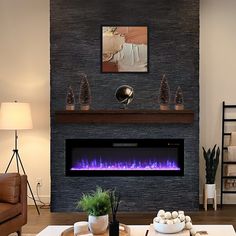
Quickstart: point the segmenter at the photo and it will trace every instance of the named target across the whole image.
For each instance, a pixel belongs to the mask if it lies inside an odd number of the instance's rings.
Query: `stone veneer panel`
[[[122,193],[122,200],[121,211],[156,211],[160,208],[173,209],[194,210],[198,209],[199,193],[199,159],[198,155],[199,135],[199,0],[124,0],[120,1],[100,0],[51,0],[51,201],[51,211],[75,211],[75,202],[81,197],[82,193],[95,189],[97,185],[107,188],[116,188]],[[185,175],[181,177],[174,176],[136,177],[65,177],[65,140],[69,138],[183,138],[185,142]],[[173,101],[176,88],[180,85],[183,90],[186,109],[195,110],[195,120],[193,124],[171,124],[167,125],[151,124],[109,124],[105,125],[97,124],[82,125],[78,124],[56,124],[54,115],[55,111],[65,109],[65,99],[68,86],[72,85],[77,96],[79,88],[79,76],[81,72],[86,72],[91,86],[92,98],[92,109],[118,109],[119,105],[115,99],[114,94],[117,87],[124,84],[129,84],[134,88],[135,94],[134,101],[130,104],[129,109],[158,109],[157,99],[161,76],[166,73],[170,87]],[[149,73],[140,73],[104,74],[100,73],[100,55],[101,25],[147,25],[149,29]]]

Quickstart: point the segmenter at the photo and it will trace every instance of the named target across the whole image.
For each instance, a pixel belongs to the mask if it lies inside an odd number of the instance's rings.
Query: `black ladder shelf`
[[[225,118],[226,110],[232,109],[236,109],[236,105],[226,105],[224,101],[223,103],[222,110],[222,139],[221,164],[221,208],[223,205],[223,195],[226,194],[236,194],[236,189],[234,190],[224,190],[224,184],[225,186],[224,180],[227,179],[236,179],[236,176],[225,176],[224,173],[224,167],[227,165],[236,165],[236,161],[225,161],[224,154],[224,150],[226,151],[228,150],[226,146],[225,145],[225,136],[229,136],[232,134],[229,132],[225,132],[225,123],[230,122],[236,122],[236,119],[227,119]]]

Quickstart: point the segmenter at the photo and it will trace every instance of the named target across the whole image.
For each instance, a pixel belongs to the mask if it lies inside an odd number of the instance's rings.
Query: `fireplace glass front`
[[[120,176],[167,175],[179,176],[184,174],[184,139],[85,139],[66,139],[66,175],[69,176]]]

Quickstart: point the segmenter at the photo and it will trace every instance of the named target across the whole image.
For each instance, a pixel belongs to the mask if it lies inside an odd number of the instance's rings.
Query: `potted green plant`
[[[210,147],[207,151],[206,151],[204,147],[202,147],[203,149],[203,154],[205,161],[206,169],[205,167],[206,173],[206,177],[205,190],[206,195],[207,193],[208,198],[214,198],[216,188],[215,185],[215,179],[217,168],[218,168],[220,151],[219,146],[216,151],[216,143],[211,151]]]
[[[109,190],[104,190],[100,187],[97,187],[95,191],[91,191],[93,192],[87,194],[83,194],[81,199],[77,202],[77,207],[88,213],[88,222],[90,231],[94,234],[102,234],[107,230],[109,222],[109,214],[111,210],[111,208]]]

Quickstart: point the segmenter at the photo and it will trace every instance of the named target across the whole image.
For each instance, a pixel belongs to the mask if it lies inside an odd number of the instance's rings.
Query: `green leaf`
[[[79,208],[88,213],[89,215],[98,216],[109,214],[111,209],[109,196],[109,192],[108,190],[104,190],[100,187],[98,187],[97,186],[96,191],[92,191],[91,193],[87,194],[83,194],[81,199],[79,200],[77,204],[77,208]]]
[[[214,184],[215,180],[216,173],[219,162],[219,160],[220,150],[218,146],[217,151],[215,151],[216,149],[216,143],[211,151],[210,147],[206,153],[206,151],[204,147],[202,147],[203,149],[203,153],[205,161],[206,166],[205,171],[206,169],[206,183],[209,184]]]

